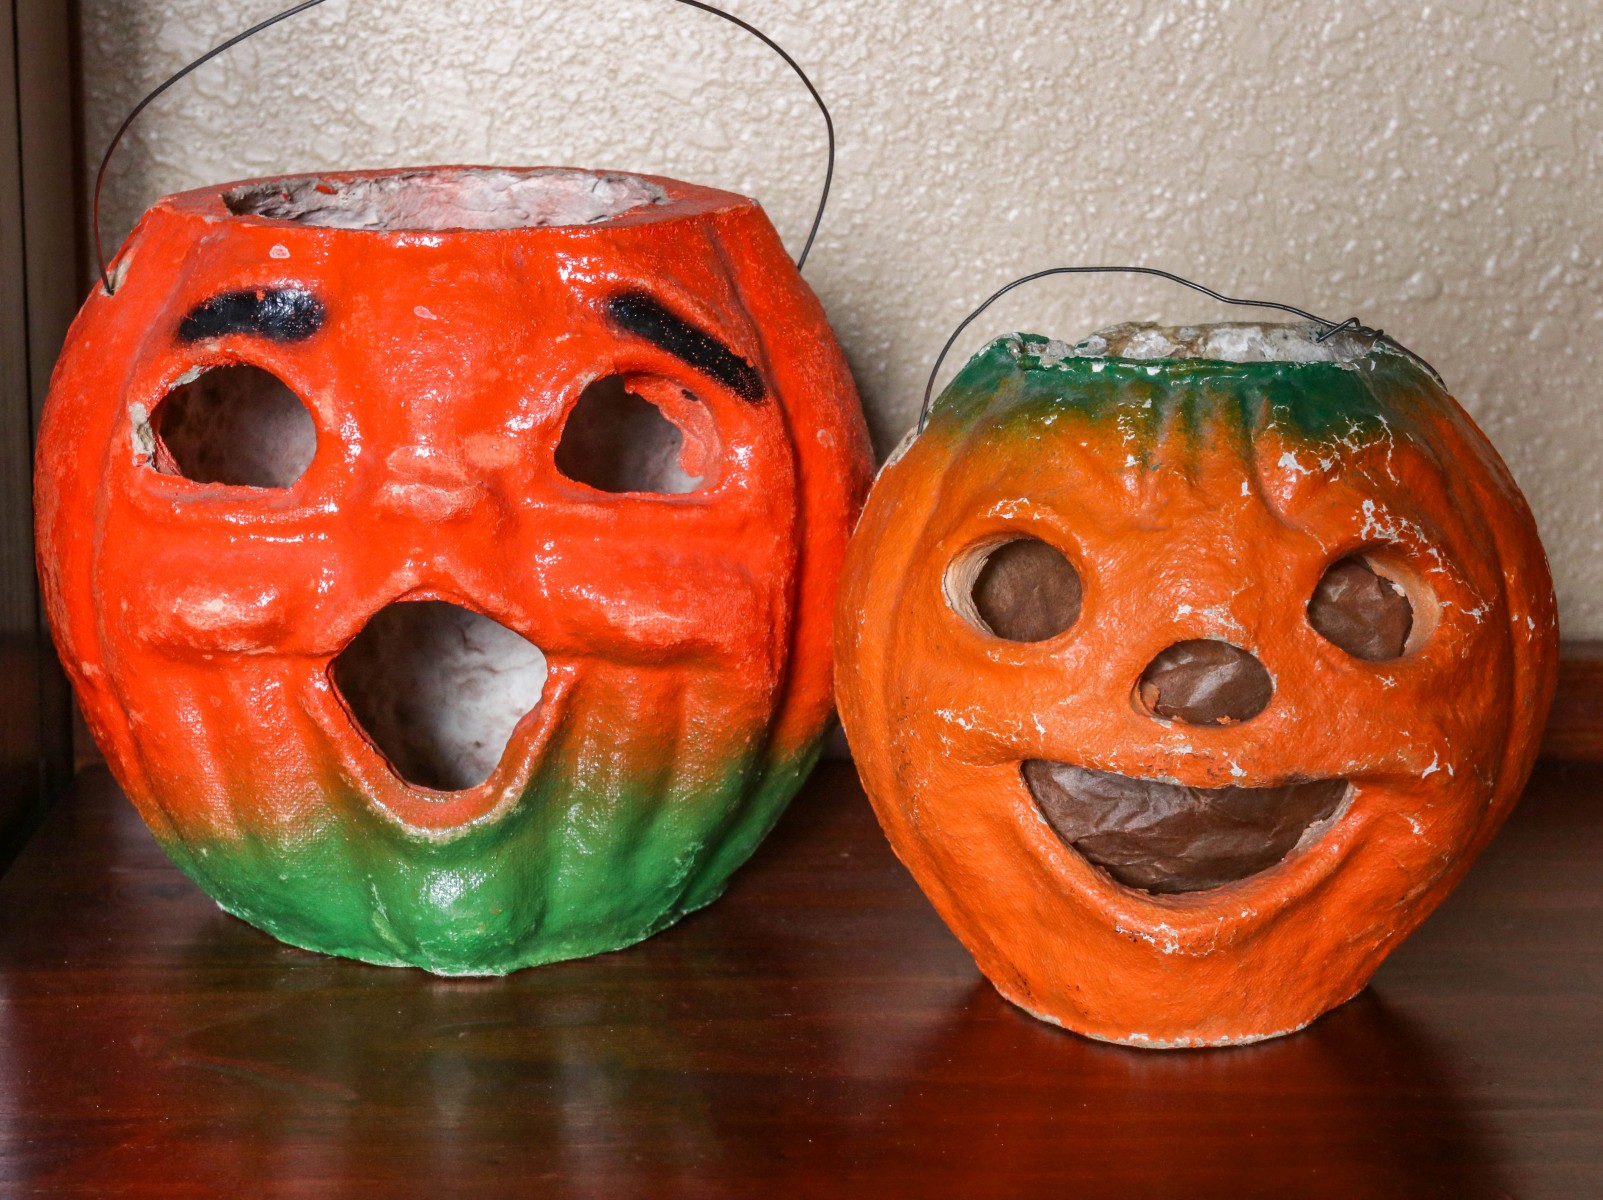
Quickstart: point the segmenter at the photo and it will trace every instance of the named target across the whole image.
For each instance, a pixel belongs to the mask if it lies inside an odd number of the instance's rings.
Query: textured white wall
[[[1094,0],[1033,4],[1015,0],[727,0],[799,57],[832,105],[841,139],[837,192],[808,272],[850,356],[882,452],[909,426],[932,355],[963,312],[1011,276],[1054,263],[1124,261],[1166,266],[1237,294],[1257,294],[1382,326],[1434,363],[1505,454],[1535,507],[1555,570],[1567,636],[1603,636],[1603,35],[1597,0]],[[672,175],[756,195],[797,250],[822,176],[822,124],[788,70],[738,29],[665,0],[336,0],[239,48],[157,103],[128,146],[109,191],[108,240],[115,245],[143,206],[167,190],[273,172],[461,161],[592,165]],[[288,0],[82,0],[89,142],[95,153],[136,97],[180,63]],[[954,359],[995,333],[1020,328],[1063,336],[1128,319],[1204,320],[1239,315],[1162,284],[1085,279],[1036,284],[984,317]]]

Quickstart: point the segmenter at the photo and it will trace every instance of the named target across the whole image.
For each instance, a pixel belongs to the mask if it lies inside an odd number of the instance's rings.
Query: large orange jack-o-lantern
[[[1144,1047],[1224,1045],[1289,1033],[1358,992],[1387,954],[1442,900],[1507,815],[1530,769],[1554,683],[1557,632],[1549,572],[1528,508],[1491,445],[1420,363],[1391,342],[1345,332],[1317,342],[1314,327],[1225,325],[1177,330],[1124,326],[1074,346],[1027,335],[997,340],[964,368],[936,404],[928,425],[879,476],[848,554],[837,626],[837,683],[843,720],[875,809],[896,851],[1001,994],[1036,1015],[1094,1037]]]
[[[38,450],[38,546],[51,622],[89,723],[119,779],[166,849],[224,908],[301,947],[449,973],[488,973],[625,946],[713,899],[770,827],[811,763],[830,712],[829,621],[847,532],[868,479],[867,439],[850,376],[818,305],[754,201],[669,180],[570,170],[437,169],[270,180],[211,188],[161,200],[143,219],[76,321],[53,383]]]

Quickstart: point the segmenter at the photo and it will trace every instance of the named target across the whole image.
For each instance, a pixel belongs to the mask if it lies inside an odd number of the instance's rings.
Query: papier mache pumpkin
[[[846,731],[877,814],[895,850],[1002,996],[1037,1016],[1095,1038],[1144,1047],[1223,1046],[1291,1033],[1360,990],[1383,959],[1449,892],[1509,812],[1530,770],[1554,684],[1557,631],[1549,571],[1527,505],[1491,445],[1420,360],[1370,330],[1320,339],[1321,326],[1228,324],[1189,328],[1117,327],[1075,345],[1024,334],[995,341],[966,365],[876,482],[848,555],[837,625],[837,690]]]
[[[774,822],[813,761],[830,714],[830,621],[845,540],[870,472],[865,428],[846,366],[820,309],[759,206],[743,197],[659,178],[575,170],[448,168],[260,180],[169,196],[146,214],[74,324],[52,386],[38,450],[38,546],[49,616],[89,724],[121,783],[169,854],[227,910],[299,947],[453,974],[490,973],[623,947],[713,900]]]

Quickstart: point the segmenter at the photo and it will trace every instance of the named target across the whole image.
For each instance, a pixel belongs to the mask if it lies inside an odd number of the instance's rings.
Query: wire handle
[[[1301,317],[1326,328],[1315,340],[1322,343],[1340,332],[1349,331],[1378,340],[1385,337],[1383,331],[1363,325],[1355,315],[1338,323],[1284,303],[1230,297],[1194,281],[1164,270],[1139,266],[1066,266],[1045,269],[1014,280],[995,292],[962,320],[943,346],[931,371],[924,391],[917,428],[920,434],[926,427],[936,379],[945,358],[959,337],[973,321],[1004,295],[1025,284],[1053,275],[1121,273],[1149,275],[1182,285],[1229,305],[1274,309]],[[1425,366],[1440,382],[1440,377],[1428,364],[1390,339],[1386,340]]]
[[[165,92],[199,68],[252,36],[325,2],[321,0],[303,0],[230,38],[188,64],[165,80],[138,102],[113,135],[100,163],[94,186],[92,202],[92,233],[101,282],[108,296],[114,294],[101,237],[101,193],[111,160],[127,132],[150,105]],[[805,87],[824,118],[827,140],[827,164],[819,202],[803,248],[796,261],[798,272],[803,268],[813,246],[827,206],[835,169],[836,139],[831,115],[822,97],[804,70],[788,52],[764,32],[741,18],[702,0],[674,0],[674,2],[712,14],[740,28],[762,42],[786,63]]]

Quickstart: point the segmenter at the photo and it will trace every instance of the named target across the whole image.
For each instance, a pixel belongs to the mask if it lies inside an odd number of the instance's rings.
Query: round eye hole
[[[1307,606],[1309,624],[1325,639],[1352,656],[1368,661],[1387,661],[1403,656],[1414,624],[1414,609],[1408,595],[1399,584],[1379,573],[1360,557],[1352,556],[1335,562],[1319,581]]]
[[[1061,634],[1075,623],[1081,610],[1082,586],[1079,574],[1063,554],[1045,542],[1032,537],[1021,537],[995,545],[959,574],[967,582],[966,597],[960,595],[959,611],[985,632],[1014,642],[1039,642]]]
[[[711,415],[700,398],[664,379],[640,375],[610,375],[586,386],[567,417],[555,454],[555,466],[565,477],[604,492],[682,495],[709,487],[716,483],[718,442]]]
[[[156,442],[152,463],[158,472],[198,482],[280,490],[294,484],[310,465],[316,452],[316,426],[310,412],[295,392],[270,372],[246,363],[212,367],[170,391],[156,406],[150,421]]]

